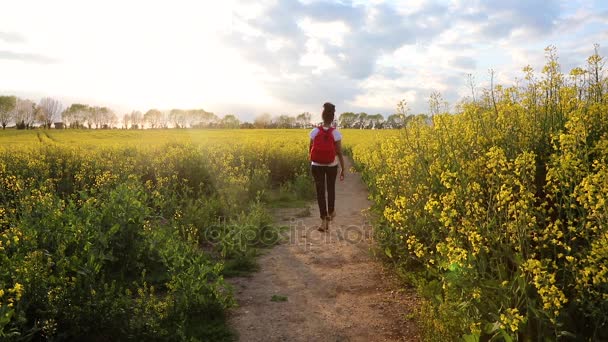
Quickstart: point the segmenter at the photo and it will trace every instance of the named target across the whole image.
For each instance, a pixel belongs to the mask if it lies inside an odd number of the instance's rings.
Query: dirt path
[[[359,175],[347,172],[346,179],[336,185],[336,217],[327,234],[316,231],[320,220],[316,202],[310,205],[310,217],[297,218],[302,209],[279,212],[282,223],[290,227],[283,242],[258,259],[262,269],[248,278],[234,278],[229,280],[235,287],[235,292],[239,307],[230,313],[230,323],[238,332],[242,341],[419,341],[415,324],[409,317],[416,305],[412,292],[400,290],[393,278],[370,253],[370,244],[372,240],[371,228],[363,213],[370,205],[367,196],[368,192]],[[271,301],[273,295],[286,297],[287,301]],[[347,170],[351,166],[347,160]]]

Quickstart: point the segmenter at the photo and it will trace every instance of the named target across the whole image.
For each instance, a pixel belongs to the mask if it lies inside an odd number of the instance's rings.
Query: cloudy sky
[[[603,56],[608,55],[608,1],[551,0],[464,0],[442,1],[419,0],[353,1],[282,0],[268,1],[123,1],[18,0],[5,2],[0,13],[0,94],[12,94],[36,100],[43,96],[59,97],[66,106],[73,102],[109,106],[119,113],[154,108],[202,108],[220,115],[234,113],[247,120],[262,112],[293,115],[306,111],[318,114],[324,101],[336,103],[338,112],[350,111],[391,114],[400,99],[405,99],[414,113],[427,111],[428,95],[434,90],[439,91],[452,104],[467,94],[466,74],[473,74],[479,88],[488,83],[488,69],[495,69],[499,83],[511,84],[520,76],[522,67],[529,64],[539,71],[543,64],[545,47],[551,44],[557,47],[563,72],[582,64],[599,42]]]

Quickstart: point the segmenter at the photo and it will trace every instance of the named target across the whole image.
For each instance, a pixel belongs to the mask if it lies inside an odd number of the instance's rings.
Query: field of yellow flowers
[[[369,187],[376,214],[375,235],[379,247],[406,279],[418,288],[423,300],[418,319],[430,341],[608,340],[608,82],[603,75],[603,58],[595,54],[588,59],[586,69],[578,68],[562,75],[554,49],[548,48],[546,65],[539,75],[526,66],[523,79],[517,86],[488,89],[478,100],[460,103],[455,114],[412,117],[404,130],[343,130],[345,146]],[[235,303],[223,276],[250,268],[257,247],[274,243],[278,235],[265,208],[277,187],[309,197],[311,188],[307,164],[307,132],[300,130],[221,130],[73,131],[38,130],[0,132],[0,339],[34,339],[67,340],[85,337],[93,339],[187,339],[220,340],[231,336],[221,325],[224,310]]]
[[[415,120],[396,136],[373,140],[362,137],[352,148],[352,154],[368,183],[379,217],[375,235],[385,253],[418,287],[425,303],[421,311],[421,321],[431,340],[595,340],[608,340],[608,84],[601,71],[603,59],[596,54],[589,58],[586,71],[578,67],[567,75],[561,74],[553,48],[547,49],[547,64],[538,77],[529,67],[525,69],[525,82],[516,87],[499,87],[488,90],[481,100],[461,104],[457,114],[436,115],[429,120]]]
[[[256,247],[275,243],[279,234],[266,210],[266,202],[272,200],[273,190],[280,186],[285,192],[309,195],[312,188],[307,172],[307,132],[174,130],[142,131],[10,131],[0,132],[0,340],[79,340],[191,340],[222,340],[231,336],[222,323],[224,310],[235,303],[223,276],[251,269]]]

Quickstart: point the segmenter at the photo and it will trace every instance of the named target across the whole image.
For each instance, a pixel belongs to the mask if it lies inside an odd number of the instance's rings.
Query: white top
[[[337,166],[338,164],[338,159],[337,154],[333,162],[328,164],[316,163],[318,162],[311,161],[311,165],[320,166]],[[332,133],[333,133],[334,140],[335,142],[340,141],[342,140],[342,136],[340,132],[336,129],[334,129]],[[314,140],[314,139],[319,132],[319,129],[320,128],[316,127],[309,133],[310,139]],[[328,129],[330,128],[322,126],[325,131],[330,130]]]

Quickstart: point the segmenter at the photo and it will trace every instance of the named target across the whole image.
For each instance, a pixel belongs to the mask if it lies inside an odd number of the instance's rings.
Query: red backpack
[[[311,161],[323,164],[328,164],[332,163],[335,159],[336,154],[334,137],[333,134],[334,128],[330,127],[326,132],[321,125],[320,127],[319,125],[317,134],[314,138],[309,158]]]

